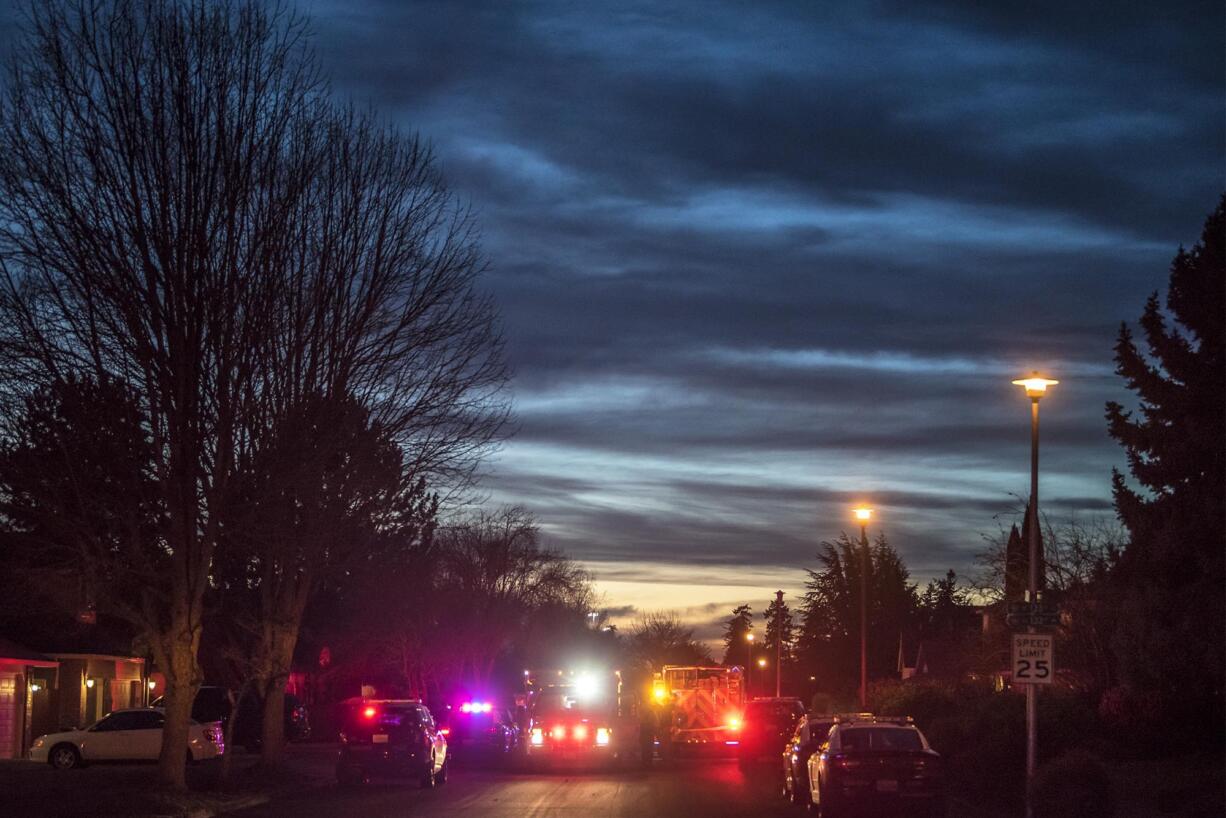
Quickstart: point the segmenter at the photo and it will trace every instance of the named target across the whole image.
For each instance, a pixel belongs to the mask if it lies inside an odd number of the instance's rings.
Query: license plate
[[[897,792],[899,788],[898,780],[878,780],[876,783],[876,789],[880,792]]]
[[[389,738],[387,734],[372,734],[372,743],[376,743],[387,744]]]

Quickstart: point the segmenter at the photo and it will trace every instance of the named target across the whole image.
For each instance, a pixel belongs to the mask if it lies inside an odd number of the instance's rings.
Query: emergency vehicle
[[[683,748],[735,748],[739,743],[746,697],[743,668],[739,667],[715,667],[665,665],[652,681],[652,702],[659,712],[657,734],[666,757]]]
[[[633,760],[639,753],[639,731],[636,695],[623,684],[620,671],[584,670],[525,671],[525,691],[523,702],[526,708],[527,722],[522,746],[529,766],[536,767],[567,763],[600,766]]]

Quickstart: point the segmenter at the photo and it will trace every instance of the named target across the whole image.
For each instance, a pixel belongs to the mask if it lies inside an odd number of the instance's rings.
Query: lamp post
[[[872,518],[873,509],[866,507],[860,507],[853,510],[856,519],[860,522],[861,534],[860,606],[860,687],[859,691],[860,705],[862,711],[867,709],[867,577],[869,569],[869,545],[866,532],[867,522]]]
[[[1039,406],[1040,399],[1045,396],[1048,387],[1060,382],[1040,376],[1036,371],[1028,378],[1013,380],[1013,385],[1022,386],[1031,402],[1031,483],[1030,490],[1028,540],[1028,601],[1033,606],[1038,600],[1039,573],[1038,562],[1039,525],[1038,506]],[[1026,766],[1027,786],[1026,817],[1031,818],[1032,814],[1029,792],[1029,783],[1033,778],[1037,764],[1037,684],[1026,684],[1026,719],[1027,735]],[[1035,626],[1029,625],[1028,633],[1037,633]]]

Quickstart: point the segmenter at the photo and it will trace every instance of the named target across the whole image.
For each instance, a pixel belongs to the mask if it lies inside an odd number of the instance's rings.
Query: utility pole
[[[783,600],[784,594],[782,590],[778,590],[776,596],[776,601],[777,605],[775,622],[776,632],[776,674],[775,697],[779,698],[781,694],[782,645],[783,637]]]

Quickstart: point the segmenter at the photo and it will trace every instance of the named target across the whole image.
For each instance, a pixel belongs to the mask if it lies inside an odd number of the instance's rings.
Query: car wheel
[[[424,789],[433,789],[436,785],[437,781],[437,777],[435,769],[435,757],[431,756],[429,760],[424,774],[421,780],[421,787]]]
[[[83,766],[80,754],[76,747],[69,744],[61,744],[52,748],[48,755],[48,762],[53,768],[63,770],[73,769]]]
[[[443,764],[436,777],[436,783],[441,786],[447,782],[449,774],[450,756],[446,756]]]

